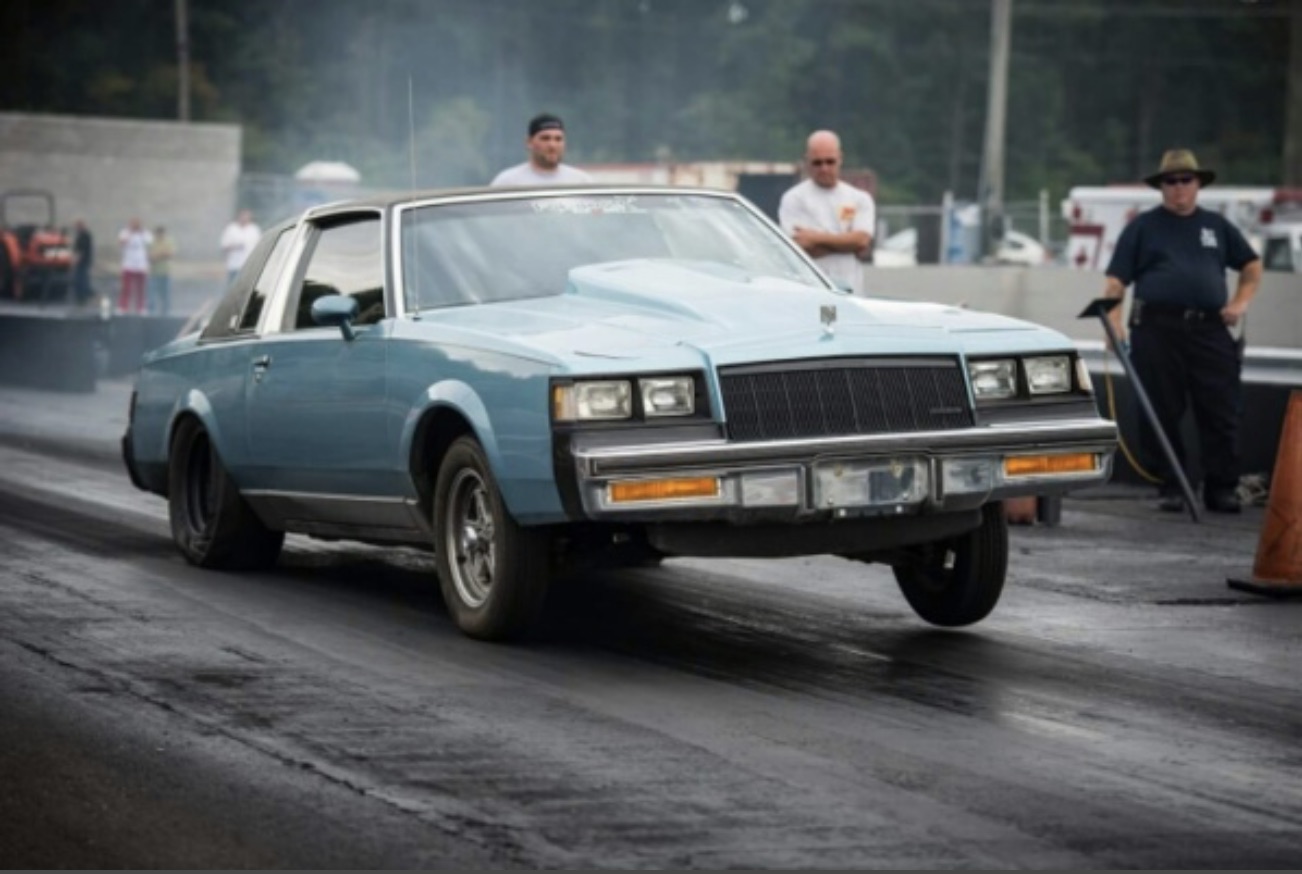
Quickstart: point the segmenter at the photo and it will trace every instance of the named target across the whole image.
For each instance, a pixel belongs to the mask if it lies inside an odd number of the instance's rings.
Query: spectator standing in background
[[[74,221],[72,246],[74,267],[72,281],[72,290],[74,302],[78,307],[88,303],[93,293],[90,281],[90,272],[93,262],[93,238],[82,218]]]
[[[143,227],[139,218],[133,216],[119,234],[121,285],[118,306],[119,313],[144,313],[146,304],[146,284],[150,266],[149,259],[149,249],[153,241],[153,235]]]
[[[1214,171],[1200,167],[1192,151],[1177,148],[1162,155],[1158,171],[1144,181],[1161,192],[1163,203],[1136,216],[1123,228],[1106,271],[1104,297],[1123,299],[1128,286],[1135,286],[1129,320],[1132,362],[1162,429],[1182,468],[1186,459],[1179,426],[1187,408],[1192,405],[1201,454],[1204,505],[1213,512],[1240,513],[1237,491],[1240,476],[1241,350],[1230,330],[1242,322],[1262,276],[1262,262],[1237,227],[1222,215],[1197,206],[1198,192],[1216,179]],[[1141,416],[1139,433],[1146,456],[1157,464],[1161,511],[1182,512],[1185,504],[1175,471],[1171,470],[1152,426]],[[1120,305],[1109,312],[1117,337],[1124,344]],[[1226,268],[1238,272],[1237,290],[1230,297],[1226,281]]]
[[[171,265],[176,252],[175,242],[167,233],[165,226],[159,225],[154,229],[153,242],[149,249],[150,269],[148,288],[148,309],[149,314],[167,316],[170,311],[170,291]]]
[[[261,230],[257,224],[253,222],[252,211],[244,209],[239,211],[236,217],[224,230],[221,239],[221,247],[227,270],[227,286],[233,281],[261,237]]]
[[[848,287],[857,294],[863,292],[863,262],[871,251],[876,218],[875,202],[869,193],[840,180],[842,153],[839,137],[833,131],[819,130],[808,136],[805,159],[808,177],[784,193],[779,205],[779,224],[833,281]]]
[[[528,124],[528,135],[525,142],[530,160],[501,171],[490,183],[494,186],[517,186],[589,183],[593,181],[589,174],[563,162],[566,143],[563,123],[559,117],[544,113],[534,117]]]

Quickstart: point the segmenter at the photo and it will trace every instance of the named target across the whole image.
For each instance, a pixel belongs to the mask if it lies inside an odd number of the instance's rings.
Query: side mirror
[[[358,316],[359,308],[357,300],[350,296],[336,294],[324,296],[313,301],[311,308],[311,316],[314,323],[324,326],[338,326],[345,340],[352,341],[357,336],[352,324]]]

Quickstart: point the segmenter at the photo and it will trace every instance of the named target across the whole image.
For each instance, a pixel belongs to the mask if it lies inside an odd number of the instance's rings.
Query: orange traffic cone
[[[1302,391],[1294,390],[1290,395],[1271,481],[1269,495],[1251,580],[1240,580],[1231,578],[1227,581],[1230,588],[1273,597],[1302,596]]]

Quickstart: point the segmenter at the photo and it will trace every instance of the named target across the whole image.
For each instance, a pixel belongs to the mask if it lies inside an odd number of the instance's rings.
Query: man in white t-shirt
[[[842,155],[839,137],[833,131],[819,130],[808,136],[805,161],[810,176],[785,192],[779,205],[779,223],[833,281],[850,288],[857,294],[862,293],[864,261],[870,251],[875,224],[875,202],[870,194],[839,179]]]
[[[521,186],[589,183],[593,181],[589,174],[562,161],[565,149],[565,135],[563,123],[557,116],[545,113],[534,117],[529,123],[526,147],[529,153],[529,160],[501,171],[490,183],[494,186]]]
[[[226,266],[228,285],[233,281],[261,237],[261,230],[257,224],[253,222],[251,210],[243,209],[238,212],[236,219],[226,226],[221,238],[221,247]]]

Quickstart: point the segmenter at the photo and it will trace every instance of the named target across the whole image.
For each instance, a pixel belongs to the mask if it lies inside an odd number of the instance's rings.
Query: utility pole
[[[188,19],[187,0],[175,0],[176,39],[178,76],[178,119],[183,122],[189,122],[191,117],[190,102],[190,66],[188,32]]]
[[[982,217],[982,252],[986,255],[993,254],[1004,225],[1003,209],[1004,199],[1004,152],[1006,125],[1007,87],[1011,34],[1011,14],[1012,0],[991,0],[992,15],[990,63],[985,139],[979,188]]]
[[[1281,183],[1286,186],[1302,186],[1302,4],[1295,2],[1291,4],[1289,26],[1290,36],[1287,74],[1283,162]]]

